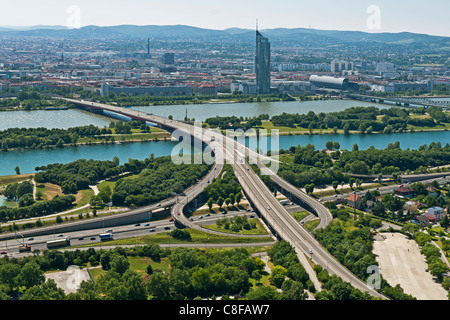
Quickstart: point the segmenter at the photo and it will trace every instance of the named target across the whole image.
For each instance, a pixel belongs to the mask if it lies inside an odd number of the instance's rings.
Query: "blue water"
[[[35,167],[55,163],[67,163],[82,158],[100,160],[111,160],[117,155],[122,163],[127,162],[128,158],[132,158],[142,160],[149,157],[152,152],[156,157],[170,155],[177,142],[171,141],[161,141],[157,142],[149,142],[122,144],[95,145],[74,147],[70,147],[59,149],[15,151],[0,152],[0,176],[15,174],[14,168],[18,165],[22,173],[31,173],[35,172]],[[342,149],[352,149],[353,144],[358,144],[360,150],[373,146],[378,149],[385,149],[389,143],[393,143],[399,140],[401,149],[415,149],[424,144],[429,144],[432,142],[439,142],[443,145],[450,141],[450,131],[442,131],[440,132],[424,132],[362,135],[358,134],[348,135],[336,135],[332,134],[316,135],[305,135],[279,136],[279,148],[284,149],[288,149],[292,146],[312,144],[318,149],[324,149],[327,141],[336,141],[340,143]],[[270,139],[267,140],[269,150],[271,148]]]
[[[114,156],[118,156],[122,164],[130,158],[138,159],[142,160],[149,157],[152,152],[155,157],[161,156],[170,155],[173,147],[176,143],[169,141],[161,141],[157,142],[130,143],[122,144],[96,145],[69,147],[58,149],[36,150],[9,151],[0,153],[0,176],[15,174],[14,167],[18,165],[22,173],[34,173],[36,167],[47,165],[53,163],[68,163],[80,159],[113,160]]]
[[[111,160],[117,155],[123,164],[128,158],[145,159],[152,153],[156,156],[170,155],[174,146],[178,143],[171,141],[143,142],[142,143],[82,146],[59,149],[16,151],[0,152],[0,176],[15,174],[14,168],[18,165],[22,173],[35,173],[35,167],[56,163],[67,163],[82,158],[100,160]],[[210,104],[179,106],[136,107],[136,109],[164,116],[173,115],[175,119],[184,117],[187,108],[189,117],[201,120],[218,115],[223,116],[233,115],[246,117],[266,113],[270,116],[285,112],[305,114],[310,111],[318,112],[327,112],[343,110],[352,106],[376,106],[381,109],[389,106],[360,101],[342,100],[324,100],[326,101],[250,103],[222,104]],[[429,144],[433,142],[441,142],[443,146],[450,141],[450,132],[446,131],[426,132],[360,135],[336,135],[332,134],[320,135],[304,135],[280,136],[279,148],[288,149],[292,146],[311,144],[318,149],[325,148],[326,141],[336,141],[340,143],[342,149],[351,149],[356,142],[361,150],[373,146],[378,149],[384,149],[390,143],[399,141],[402,149],[410,148],[415,149],[424,144]],[[32,127],[67,128],[75,126],[93,124],[100,127],[108,125],[113,119],[79,110],[72,109],[59,111],[24,111],[0,112],[0,130],[12,127]]]
[[[424,132],[404,133],[382,134],[363,134],[341,135],[330,134],[324,135],[281,136],[280,138],[280,148],[287,149],[292,146],[312,144],[318,149],[324,148],[327,141],[338,141],[342,149],[352,150],[353,144],[358,144],[360,150],[373,146],[377,149],[385,149],[389,143],[393,143],[399,140],[401,149],[416,149],[424,144],[428,145],[432,142],[439,142],[443,145],[450,142],[450,131],[440,131],[438,132]]]
[[[150,106],[140,107],[133,107],[133,109],[165,117],[172,115],[175,120],[183,120],[187,114],[188,118],[193,118],[197,121],[203,121],[210,117],[221,116],[253,117],[263,114],[267,114],[271,117],[275,115],[279,115],[284,112],[289,113],[293,113],[306,114],[310,111],[317,113],[323,112],[327,113],[332,112],[342,111],[351,107],[357,106],[361,106],[365,107],[374,106],[380,109],[389,108],[395,105],[379,104],[365,101],[343,100],[318,100],[316,101],[301,101],[279,102],[239,103],[184,105]]]
[[[89,125],[90,124],[100,127],[108,126],[113,119],[100,115],[77,109],[70,109],[68,110],[56,110],[48,111],[44,110],[22,111],[6,111],[0,112],[0,130],[5,130],[9,128],[33,128],[44,127],[50,129],[54,128],[65,129],[72,127]]]

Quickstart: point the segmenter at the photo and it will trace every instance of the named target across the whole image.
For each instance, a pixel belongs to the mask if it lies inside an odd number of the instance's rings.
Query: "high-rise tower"
[[[270,43],[267,38],[262,35],[257,28],[256,33],[256,49],[255,62],[256,82],[258,89],[258,94],[266,94],[270,93]]]

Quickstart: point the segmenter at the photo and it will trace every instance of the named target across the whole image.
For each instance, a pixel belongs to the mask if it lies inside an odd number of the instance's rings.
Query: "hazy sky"
[[[81,26],[92,25],[107,26],[125,24],[148,25],[168,25],[181,24],[214,29],[224,29],[232,27],[254,28],[256,19],[259,20],[260,29],[284,27],[288,28],[299,27],[333,30],[355,30],[369,32],[411,32],[450,36],[450,0],[444,0],[343,0],[339,1],[333,0],[220,0],[60,0],[19,0],[7,1],[3,0],[0,7],[0,25],[26,26],[24,25],[58,25]]]

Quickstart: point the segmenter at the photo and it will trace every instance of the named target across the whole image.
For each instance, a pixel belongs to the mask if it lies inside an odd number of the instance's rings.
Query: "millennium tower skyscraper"
[[[270,93],[270,43],[267,38],[262,35],[257,28],[256,33],[256,49],[255,62],[256,82],[258,89],[258,94],[266,94]]]

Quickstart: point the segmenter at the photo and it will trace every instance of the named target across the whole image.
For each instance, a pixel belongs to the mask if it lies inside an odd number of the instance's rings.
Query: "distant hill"
[[[21,31],[40,30],[66,30],[69,28],[65,26],[55,25],[36,25],[34,26],[0,26],[0,31]]]
[[[20,27],[0,26],[0,34],[6,34],[18,36],[51,37],[70,39],[95,39],[99,38],[106,39],[117,39],[150,38],[158,40],[198,40],[221,41],[254,41],[254,30],[237,28],[231,28],[223,30],[214,30],[182,25],[167,25],[163,26],[151,25],[144,26],[130,25],[107,26],[103,27],[92,25],[73,30],[63,26],[44,26]],[[400,33],[371,33],[355,31],[322,30],[303,28],[278,28],[261,30],[273,43],[296,42],[308,45],[326,44],[331,45],[356,42],[394,44],[429,44],[433,43],[450,45],[450,37],[436,36],[404,32]]]

